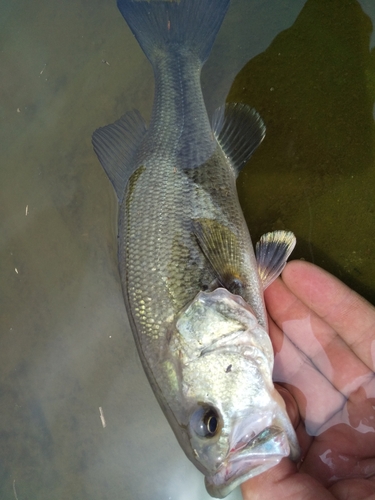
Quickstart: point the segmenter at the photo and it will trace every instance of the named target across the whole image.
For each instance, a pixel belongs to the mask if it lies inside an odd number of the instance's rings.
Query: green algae
[[[331,272],[375,304],[375,266],[373,257],[375,225],[375,130],[373,113],[375,93],[375,49],[370,50],[371,22],[356,0],[308,0],[292,27],[278,34],[267,50],[247,63],[236,77],[228,96],[228,102],[245,102],[257,109],[267,125],[267,137],[239,178],[238,185],[240,199],[254,242],[267,230],[288,229],[295,233],[298,241],[293,257],[309,260]]]

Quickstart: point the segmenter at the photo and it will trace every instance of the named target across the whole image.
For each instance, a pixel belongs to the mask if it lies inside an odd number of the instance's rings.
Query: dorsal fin
[[[99,160],[115,189],[119,202],[123,201],[122,200],[127,182],[137,166],[134,161],[137,150],[147,130],[144,120],[137,110],[132,110],[123,115],[121,118],[112,124],[97,129],[93,134],[92,139],[92,143]]]
[[[228,103],[215,110],[212,120],[212,128],[218,142],[227,156],[230,160],[237,174],[241,171],[255,150],[260,144],[264,138],[266,129],[263,121],[258,113],[252,108],[245,104],[239,103]]]

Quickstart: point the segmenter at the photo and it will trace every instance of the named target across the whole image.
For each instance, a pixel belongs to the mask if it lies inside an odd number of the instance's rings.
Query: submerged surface
[[[247,63],[236,77],[227,100],[246,102],[258,110],[267,125],[266,138],[254,160],[243,173],[238,182],[240,197],[247,221],[254,239],[269,230],[286,228],[296,233],[297,245],[293,257],[309,260],[331,272],[375,304],[375,262],[373,258],[375,223],[374,189],[375,183],[375,44],[373,29],[375,5],[369,2],[308,0],[292,26],[278,35],[265,51]]]
[[[151,69],[113,3],[74,1],[30,4],[23,0],[17,3],[0,2],[2,80],[1,84],[0,257],[0,403],[0,460],[3,464],[0,483],[1,499],[50,498],[173,500],[207,499],[202,475],[193,468],[180,449],[148,385],[136,353],[124,309],[117,268],[115,195],[91,149],[91,133],[99,126],[110,123],[135,105],[148,118],[153,100]],[[298,244],[295,254],[322,265],[375,303],[373,250],[374,216],[374,128],[373,117],[375,84],[373,23],[375,12],[372,0],[329,3],[331,12],[322,0],[275,2],[234,0],[203,73],[203,88],[210,114],[224,99],[237,73],[253,57],[259,54],[239,73],[230,91],[230,100],[244,100],[258,108],[268,127],[268,137],[239,181],[240,196],[254,241],[267,230],[287,228],[296,232]],[[238,491],[227,498],[241,498]],[[99,416],[101,407],[106,426]]]

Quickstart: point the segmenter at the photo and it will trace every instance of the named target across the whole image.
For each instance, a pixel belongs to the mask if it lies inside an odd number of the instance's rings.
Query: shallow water
[[[42,2],[0,2],[1,51],[0,110],[1,169],[0,306],[1,343],[0,356],[0,499],[42,499],[202,500],[207,498],[202,478],[182,453],[150,389],[137,356],[125,314],[116,261],[116,202],[114,193],[91,148],[91,134],[96,127],[110,123],[134,106],[149,119],[153,87],[150,67],[113,2],[89,1]],[[230,97],[251,102],[262,114],[268,127],[268,137],[240,179],[240,193],[251,232],[256,237],[268,230],[286,227],[296,232],[299,243],[295,254],[324,266],[374,301],[373,214],[374,158],[373,109],[375,82],[372,24],[375,20],[373,0],[358,2],[349,0],[338,21],[354,19],[347,44],[343,32],[338,32],[332,55],[323,49],[330,26],[323,29],[319,21],[332,13],[322,12],[322,0],[253,1],[233,0],[202,78],[209,112],[222,103],[230,89]],[[334,81],[324,79],[334,63],[338,68]],[[237,490],[229,498],[241,498]]]
[[[228,100],[246,102],[259,111],[267,126],[267,137],[239,179],[239,192],[247,221],[255,241],[262,233],[276,229],[290,229],[297,235],[297,246],[293,256],[314,262],[334,274],[370,301],[375,304],[375,262],[373,258],[375,223],[374,189],[375,183],[375,38],[373,27],[375,20],[375,2],[308,0],[291,27],[274,38],[266,50],[248,62],[236,77],[229,93]]]

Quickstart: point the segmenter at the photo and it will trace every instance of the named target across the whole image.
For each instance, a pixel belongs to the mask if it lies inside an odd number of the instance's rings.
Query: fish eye
[[[219,428],[219,417],[217,411],[212,407],[206,407],[208,406],[200,408],[193,413],[190,419],[190,427],[192,431],[200,437],[208,438],[212,437],[216,435]]]

